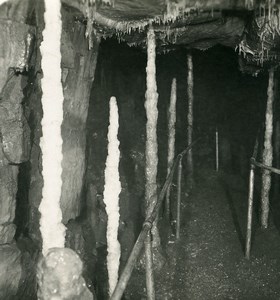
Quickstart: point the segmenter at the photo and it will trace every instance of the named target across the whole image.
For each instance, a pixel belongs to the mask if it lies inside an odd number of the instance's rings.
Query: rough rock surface
[[[24,96],[22,90],[22,80],[21,76],[17,76],[13,73],[2,89],[0,98],[0,134],[1,138],[0,145],[0,209],[0,225],[6,224],[4,226],[0,226],[0,244],[8,243],[13,239],[15,232],[15,227],[10,223],[14,221],[15,215],[16,198],[17,188],[18,166],[13,164],[18,164],[29,159],[30,145],[30,139],[29,141],[30,131],[27,122],[24,116],[21,102]]]
[[[0,120],[0,129],[2,140],[2,145],[5,156],[10,163],[18,164],[24,161],[27,161],[29,157],[30,147],[30,143],[29,139],[30,131],[26,120],[23,113],[22,102],[24,96],[22,90],[22,80],[21,76],[17,76],[14,74],[12,74],[5,84],[3,88],[1,93]]]
[[[64,118],[62,126],[63,148],[63,160],[62,165],[63,169],[62,178],[63,182],[61,200],[61,205],[64,223],[79,216],[81,207],[81,194],[84,180],[85,168],[86,133],[85,131],[91,88],[94,77],[99,42],[95,39],[93,48],[90,52],[88,49],[88,41],[85,37],[85,26],[77,22],[73,23],[72,16],[65,11],[63,15],[62,54],[63,80],[64,102]]]
[[[38,298],[40,300],[47,300],[51,299],[68,300],[74,299],[87,300],[93,300],[93,295],[89,291],[82,276],[83,265],[77,254],[72,250],[68,248],[52,248],[48,253],[45,258],[41,259],[38,266],[38,281],[39,285]]]
[[[3,244],[11,243],[14,237],[16,230],[16,225],[12,223],[10,223],[6,224],[0,225],[0,243]]]
[[[1,245],[0,248],[0,299],[10,300],[14,299],[16,293],[18,288],[19,283],[21,276],[21,254],[18,248],[14,245]]]

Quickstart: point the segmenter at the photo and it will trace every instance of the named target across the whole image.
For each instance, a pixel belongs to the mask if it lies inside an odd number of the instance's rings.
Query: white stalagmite
[[[169,109],[168,116],[168,173],[169,175],[174,160],[175,152],[175,138],[176,112],[176,108],[177,92],[176,79],[174,78],[172,82],[171,93]]]
[[[43,254],[46,255],[49,249],[55,247],[64,247],[65,237],[65,227],[62,223],[62,214],[60,206],[60,201],[62,182],[61,173],[62,175],[62,145],[61,126],[63,119],[63,90],[61,80],[61,57],[60,46],[62,26],[61,15],[61,5],[60,0],[45,0],[45,14],[44,12],[45,28],[43,31],[43,41],[40,47],[42,58],[41,64],[43,72],[43,77],[41,81],[43,117],[42,122],[42,137],[40,143],[42,154],[42,173],[44,184],[42,194],[42,200],[39,209],[41,214],[40,227],[43,244]]]
[[[10,1],[8,0],[0,0],[0,6],[6,2]]]
[[[167,169],[167,177],[169,174],[174,160],[175,152],[175,136],[176,132],[175,128],[176,122],[176,109],[177,91],[176,78],[173,78],[172,82],[171,91],[170,102],[168,114],[168,148]],[[169,217],[170,209],[170,203],[169,199],[170,195],[170,187],[167,192],[166,199],[166,212]]]
[[[106,162],[105,175],[104,202],[106,206],[106,211],[108,216],[107,229],[107,263],[109,282],[109,294],[111,296],[117,283],[120,257],[121,253],[120,244],[118,240],[119,214],[119,195],[121,191],[121,186],[119,174],[119,161],[120,157],[118,136],[118,130],[119,126],[118,121],[118,109],[116,99],[115,97],[111,97],[110,102],[110,118],[108,132],[108,154]]]
[[[272,136],[273,132],[273,112],[274,90],[274,69],[269,70],[269,82],[267,91],[268,99],[267,97],[266,119],[265,138],[264,140],[263,163],[268,166],[272,166],[273,156]],[[262,206],[262,210],[261,223],[263,228],[268,228],[269,204],[269,196],[271,185],[271,172],[267,170],[263,170],[262,179],[262,189],[261,194]]]

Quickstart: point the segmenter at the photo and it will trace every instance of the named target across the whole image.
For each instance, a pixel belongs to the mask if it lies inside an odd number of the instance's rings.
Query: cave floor
[[[246,231],[247,209],[247,180],[238,176],[219,173],[208,169],[201,172],[196,181],[196,186],[189,195],[184,192],[182,215],[182,228],[180,241],[176,242],[173,234],[169,234],[169,241],[163,237],[162,241],[166,246],[165,250],[167,261],[164,267],[160,272],[155,274],[156,288],[156,299],[164,300],[171,299],[181,300],[196,299],[263,299],[280,299],[279,277],[280,273],[280,234],[272,220],[270,226],[267,230],[261,230],[255,209],[254,215],[251,260],[247,261],[244,257],[244,250]],[[144,274],[139,271],[134,271],[125,299],[146,299]]]

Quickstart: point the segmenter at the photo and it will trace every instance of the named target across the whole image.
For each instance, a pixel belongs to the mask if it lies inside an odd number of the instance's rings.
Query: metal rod
[[[248,260],[250,257],[251,243],[252,223],[253,202],[254,186],[254,178],[255,166],[252,164],[251,164],[249,181],[249,185],[248,202],[248,206],[247,225],[246,246],[245,255]]]
[[[177,186],[177,212],[176,229],[176,240],[179,240],[180,236],[180,231],[181,213],[181,192],[182,174],[182,157],[179,161],[178,169]]]
[[[219,141],[218,128],[216,127],[215,137],[216,147],[216,170],[218,173],[219,169]]]
[[[147,298],[149,300],[155,300],[155,289],[154,285],[153,266],[153,261],[152,244],[151,233],[150,230],[147,234],[147,236],[145,242],[145,262],[146,278]]]

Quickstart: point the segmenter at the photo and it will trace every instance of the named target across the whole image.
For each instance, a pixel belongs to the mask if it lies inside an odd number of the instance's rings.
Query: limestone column
[[[61,45],[62,61],[61,65],[62,69],[62,79],[64,99],[64,115],[62,127],[62,135],[63,141],[62,182],[63,180],[60,205],[62,210],[63,223],[67,224],[70,219],[74,219],[79,216],[81,207],[81,195],[84,183],[85,167],[86,137],[86,123],[91,89],[94,77],[99,45],[97,38],[93,35],[93,48],[89,51],[88,40],[85,35],[86,27],[83,23],[74,20],[74,16],[72,11],[67,10],[62,7],[62,36]],[[29,226],[33,239],[40,240],[40,235],[38,229],[38,225],[40,216],[38,210],[40,203],[42,190],[41,163],[41,152],[38,145],[41,135],[41,123],[42,113],[40,99],[40,64],[37,67],[36,78],[39,88],[35,88],[33,96],[34,100],[32,111],[33,113],[34,134],[33,135],[34,139],[31,157],[31,180],[29,196],[30,202],[30,215]],[[42,8],[38,7],[37,13],[42,15]],[[37,61],[40,62],[40,52],[37,55]]]

